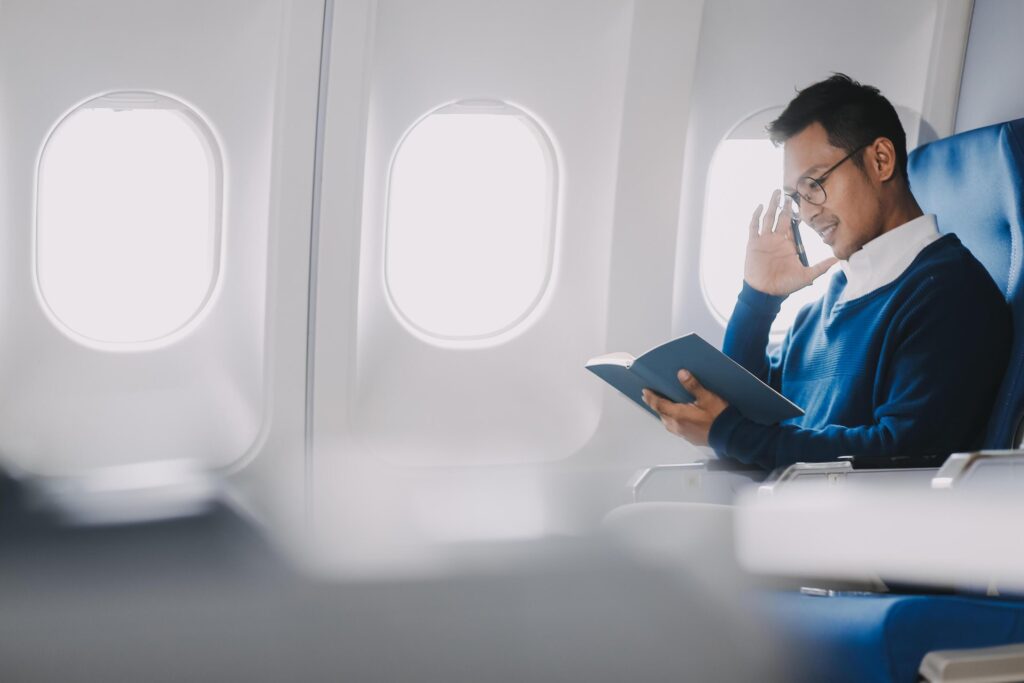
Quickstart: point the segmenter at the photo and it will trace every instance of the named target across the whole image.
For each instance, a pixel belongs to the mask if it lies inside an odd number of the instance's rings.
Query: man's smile
[[[821,228],[816,227],[814,228],[825,243],[830,246],[832,245],[831,239],[839,222],[835,222],[827,225]]]

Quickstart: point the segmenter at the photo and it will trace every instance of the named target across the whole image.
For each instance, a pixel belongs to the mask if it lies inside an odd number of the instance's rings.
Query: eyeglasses
[[[812,205],[819,206],[826,202],[827,196],[823,184],[830,174],[846,161],[869,145],[865,144],[855,149],[827,170],[823,174],[816,178],[804,176],[797,181],[796,190],[788,195],[798,208],[803,200]]]

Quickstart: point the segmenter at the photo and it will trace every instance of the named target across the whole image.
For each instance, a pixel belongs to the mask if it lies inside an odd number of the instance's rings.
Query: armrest
[[[962,486],[968,477],[980,470],[995,465],[1024,465],[1024,450],[984,450],[973,452],[952,454],[945,462],[933,478],[931,486],[935,489],[951,489],[957,486]]]
[[[852,463],[848,460],[840,460],[827,462],[809,463],[799,462],[789,466],[773,470],[758,490],[761,495],[771,495],[780,487],[807,476],[828,477],[829,482],[834,482],[836,477],[853,471]]]
[[[946,683],[978,681],[1004,681],[1008,682],[1024,680],[1024,644],[1011,644],[997,647],[933,651],[927,654],[922,661],[919,671],[923,679],[929,683]]]
[[[1024,546],[1017,541],[1024,512],[1024,477],[1008,476],[1001,464],[1024,469],[1024,456],[1018,454],[1010,458],[979,460],[983,464],[964,486],[958,485],[954,491],[935,490],[923,476],[931,470],[920,470],[916,478],[878,487],[877,481],[863,481],[864,485],[841,485],[831,490],[820,486],[785,486],[770,496],[751,491],[741,496],[736,506],[737,556],[750,571],[773,575],[841,579],[855,579],[869,574],[884,577],[889,581],[915,585],[954,586],[988,586],[1010,594],[1024,592]],[[880,477],[892,477],[895,470],[886,470]]]
[[[632,502],[639,502],[644,488],[649,486],[660,475],[675,475],[679,482],[678,489],[682,500],[700,500],[706,502],[722,502],[734,492],[735,484],[757,483],[763,479],[765,472],[760,467],[723,459],[709,459],[687,463],[655,465],[636,471],[628,483]],[[701,495],[696,492],[705,488],[711,489],[710,495]],[[713,475],[714,485],[706,487],[709,474]]]
[[[693,474],[699,477],[698,473],[706,471],[706,461],[697,461],[689,463],[655,465],[638,470],[629,480],[628,485],[631,495],[632,502],[639,502],[641,490],[657,473],[673,471],[683,474]]]
[[[681,480],[680,490],[701,488],[704,474],[715,472],[732,473],[753,482],[763,481],[759,488],[760,493],[770,495],[778,488],[802,479],[820,481],[833,485],[843,482],[850,477],[873,483],[888,481],[902,483],[908,480],[922,480],[940,476],[942,471],[948,471],[950,476],[964,477],[971,464],[1009,454],[1019,455],[1024,464],[1024,451],[980,451],[975,453],[950,455],[940,454],[909,456],[842,456],[835,461],[821,462],[800,462],[772,471],[765,479],[759,466],[746,464],[728,458],[702,460],[689,463],[656,465],[635,472],[629,483],[632,502],[639,502],[643,488],[656,476],[669,472],[677,473]],[[943,466],[949,462],[949,469]]]
[[[785,486],[802,479],[823,482],[829,485],[836,485],[852,478],[859,481],[876,483],[901,482],[909,480],[927,480],[939,471],[939,467],[952,456],[945,454],[918,456],[843,456],[834,461],[807,463],[799,462],[784,468],[780,468],[773,471],[759,489],[762,494],[771,494],[781,486]]]
[[[949,458],[951,454],[934,454],[930,455],[902,456],[870,456],[858,455],[841,457],[840,460],[849,460],[854,470],[870,469],[874,470],[889,469],[902,469],[939,468]]]
[[[760,479],[764,477],[766,473],[764,469],[758,465],[745,463],[740,462],[731,458],[712,458],[703,461],[707,471],[712,472],[718,471],[747,472],[756,473]]]

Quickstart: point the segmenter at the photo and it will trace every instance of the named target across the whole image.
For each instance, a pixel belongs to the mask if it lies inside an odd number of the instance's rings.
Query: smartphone
[[[800,220],[798,216],[794,215],[791,219],[790,225],[794,241],[801,264],[805,267],[809,266],[808,260],[802,241],[799,227],[800,223]]]

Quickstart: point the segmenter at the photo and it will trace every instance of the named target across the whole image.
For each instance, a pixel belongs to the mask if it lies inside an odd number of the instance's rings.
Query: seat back
[[[908,170],[912,191],[924,211],[936,214],[940,231],[954,233],[985,266],[1011,306],[1014,336],[1009,364],[988,425],[985,440],[985,448],[1007,448],[1016,445],[1024,409],[1024,270],[1024,192],[1022,186],[1024,163],[1024,118],[966,132],[919,147],[909,155]]]

